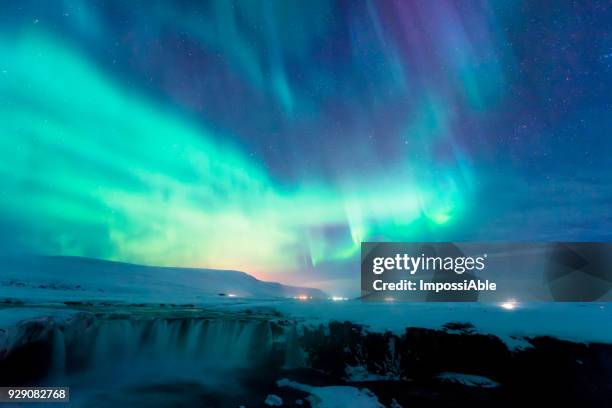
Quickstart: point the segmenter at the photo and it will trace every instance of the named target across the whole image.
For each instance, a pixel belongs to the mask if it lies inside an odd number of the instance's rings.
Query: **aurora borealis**
[[[3,251],[85,256],[147,264],[240,269],[265,279],[311,285],[346,293],[358,287],[359,242],[369,240],[611,240],[612,126],[612,13],[607,2],[544,4],[540,2],[284,1],[127,2],[66,0],[57,2],[25,1],[2,7],[0,22],[0,226]]]

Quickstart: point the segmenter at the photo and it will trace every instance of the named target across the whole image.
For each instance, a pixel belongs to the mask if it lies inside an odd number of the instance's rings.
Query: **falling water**
[[[63,377],[65,370],[66,359],[65,346],[65,341],[64,334],[59,328],[53,328],[52,341],[50,373],[51,376],[59,379]]]
[[[189,365],[193,368],[211,365],[227,367],[247,367],[260,360],[272,351],[275,340],[270,327],[270,323],[266,321],[257,321],[189,319],[161,319],[139,320],[118,319],[114,320],[100,320],[83,332],[65,334],[57,328],[53,333],[53,375],[69,374],[79,368],[65,362],[78,361],[85,367],[98,370],[104,367],[117,366],[125,363],[132,364],[138,361],[150,361],[157,360],[166,364]]]
[[[150,393],[166,387],[181,387],[191,384],[188,389],[201,394],[221,390],[236,389],[233,394],[241,396],[238,382],[240,378],[250,372],[260,373],[282,367],[296,367],[303,363],[302,353],[298,345],[298,335],[295,327],[289,326],[273,330],[271,322],[265,319],[199,318],[163,318],[141,319],[115,318],[94,318],[90,316],[70,322],[63,326],[59,325],[47,328],[42,332],[50,345],[49,370],[43,384],[70,385],[76,402],[74,406],[90,405],[94,401],[101,406],[112,406],[112,395],[143,392]],[[102,396],[109,401],[107,405],[100,403]],[[173,395],[185,395],[191,391],[182,391]],[[147,401],[140,394],[138,401]]]

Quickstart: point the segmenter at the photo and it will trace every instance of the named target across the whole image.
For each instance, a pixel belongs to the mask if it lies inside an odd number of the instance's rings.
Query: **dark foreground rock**
[[[267,395],[274,394],[282,399],[285,406],[308,406],[309,394],[296,389],[278,386],[277,381],[283,378],[317,387],[345,385],[372,391],[385,406],[422,407],[434,406],[449,407],[515,407],[519,405],[602,407],[612,406],[612,344],[580,344],[548,337],[524,338],[526,347],[511,351],[504,342],[495,336],[479,334],[468,323],[449,324],[440,330],[408,328],[401,334],[388,332],[374,333],[350,322],[337,322],[316,326],[301,324],[274,315],[240,314],[150,315],[139,313],[136,319],[128,313],[80,313],[65,321],[42,319],[21,323],[18,327],[0,332],[0,385],[47,385],[51,383],[83,384],[86,373],[103,382],[107,375],[113,382],[132,370],[143,377],[140,385],[127,384],[109,398],[117,407],[129,402],[132,407],[143,401],[143,406],[262,406]],[[167,375],[164,380],[147,370],[134,371],[140,367],[156,367]],[[200,375],[215,379],[210,383],[198,381]],[[232,373],[222,383],[214,382],[224,377],[222,373]],[[193,378],[193,383],[184,379],[189,375]]]

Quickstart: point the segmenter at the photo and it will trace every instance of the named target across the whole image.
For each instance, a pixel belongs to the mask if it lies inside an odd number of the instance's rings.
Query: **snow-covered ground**
[[[379,401],[377,397],[367,389],[360,389],[349,386],[325,386],[321,387],[311,386],[286,379],[282,379],[277,382],[279,387],[290,387],[310,394],[308,400],[313,408],[342,408],[346,407],[359,408],[385,408]]]
[[[366,302],[358,300],[341,301],[289,300],[268,300],[270,301],[237,302],[222,306],[228,310],[271,308],[293,317],[313,324],[334,321],[348,321],[365,325],[372,331],[383,331],[388,330],[400,333],[408,327],[416,327],[438,329],[450,322],[467,322],[473,324],[476,332],[497,335],[511,347],[519,347],[523,345],[522,337],[550,336],[569,341],[612,343],[612,303],[552,303],[542,302],[523,304],[514,304],[513,308],[508,308],[505,304],[487,303],[442,303]]]
[[[191,268],[156,267],[98,260],[89,258],[74,257],[23,256],[17,257],[0,258],[0,298],[23,299],[31,301],[104,300],[138,303],[191,303],[201,301],[202,297],[223,294],[227,296],[260,297],[272,298],[304,295],[317,298],[326,298],[325,294],[317,289],[297,287],[262,281],[246,273],[238,271]]]
[[[378,303],[355,300],[340,301],[320,300],[233,298],[209,296],[201,299],[193,308],[193,313],[211,311],[217,313],[280,313],[284,317],[309,325],[325,324],[334,321],[348,321],[366,326],[369,331],[392,331],[400,335],[407,327],[439,329],[449,322],[471,323],[476,333],[491,334],[499,337],[511,348],[520,348],[527,345],[523,337],[548,336],[570,341],[589,343],[595,342],[612,344],[612,305],[605,303],[540,303],[518,304],[511,310],[500,304],[486,303],[402,303],[398,302]],[[44,316],[67,316],[77,311],[69,306],[48,303],[44,305],[24,305],[20,307],[0,307],[0,327],[12,326],[19,321]],[[124,312],[130,312],[130,305],[118,306]],[[166,309],[168,314],[173,311]]]
[[[486,377],[477,375],[460,373],[452,372],[442,372],[436,377],[441,381],[459,384],[471,387],[494,388],[499,386],[500,384]]]
[[[59,308],[57,307],[47,307],[41,306],[27,307],[8,307],[0,305],[0,329],[14,326],[20,322],[45,317],[49,317],[60,321],[64,320],[74,314],[77,311],[66,307]]]
[[[335,321],[347,321],[365,326],[370,331],[390,331],[400,334],[408,327],[470,331],[498,336],[511,348],[530,347],[524,337],[549,336],[570,341],[612,343],[612,305],[605,303],[440,303],[374,302],[355,300],[296,298],[269,296],[254,289],[232,297],[218,295],[219,286],[202,290],[200,285],[190,292],[181,281],[163,289],[165,267],[151,275],[137,269],[137,277],[123,278],[114,270],[108,277],[80,280],[84,270],[58,275],[69,279],[53,282],[53,287],[35,287],[38,278],[50,277],[48,273],[21,275],[15,273],[9,280],[19,278],[23,285],[0,285],[0,330],[0,349],[9,349],[21,332],[19,322],[36,319],[53,323],[65,319],[72,322],[94,315],[119,316],[123,318],[100,319],[96,330],[75,334],[83,337],[82,345],[94,344],[90,357],[96,370],[71,378],[70,386],[75,390],[73,407],[90,406],[93,401],[104,407],[119,406],[129,401],[132,406],[153,406],[163,398],[173,401],[195,400],[208,393],[231,394],[235,388],[240,403],[256,398],[269,406],[298,401],[285,399],[297,390],[305,394],[310,406],[322,408],[350,407],[379,408],[382,400],[391,407],[400,407],[394,400],[391,405],[380,390],[371,387],[377,395],[362,387],[363,382],[381,382],[402,380],[396,373],[370,373],[365,366],[347,366],[346,377],[326,386],[308,385],[307,381],[280,380],[261,397],[258,390],[252,395],[234,384],[237,372],[250,358],[249,350],[255,349],[260,353],[262,344],[273,344],[271,330],[258,330],[259,322],[297,321],[300,325],[315,326]],[[497,387],[495,381],[468,370],[464,373],[444,371],[437,375],[440,384],[451,382],[474,390]],[[157,384],[166,384],[166,395],[143,395],[141,391]],[[74,284],[103,288],[105,296],[93,296],[91,291],[78,289]],[[195,382],[198,386],[187,396],[180,384]],[[113,384],[121,379],[121,387],[99,386],[101,379]],[[106,369],[108,355],[114,355],[117,360]],[[130,292],[142,283],[148,292]],[[234,289],[242,284],[240,280],[229,280]],[[121,281],[122,287],[113,289],[116,280]],[[180,341],[179,332],[185,333],[185,342]],[[73,319],[67,318],[83,311],[87,311]],[[452,322],[469,324],[445,326]],[[283,377],[274,376],[270,384]],[[0,281],[5,282],[7,277],[2,275]],[[184,289],[188,295],[179,296]],[[55,353],[66,358],[66,353]],[[148,337],[143,333],[156,333]],[[146,283],[146,276],[153,279]]]
[[[371,302],[356,300],[328,300],[324,293],[315,289],[299,288],[268,282],[262,282],[243,272],[196,269],[151,267],[71,257],[32,257],[24,259],[1,260],[3,268],[0,277],[0,328],[14,325],[17,321],[44,316],[58,316],[70,314],[70,302],[106,302],[124,304],[127,309],[130,304],[155,303],[191,304],[197,309],[234,312],[274,310],[290,318],[309,324],[327,323],[331,321],[349,321],[367,326],[369,330],[402,332],[408,327],[416,327],[438,329],[450,322],[466,322],[472,324],[476,332],[496,335],[513,348],[525,346],[524,337],[551,336],[570,341],[612,343],[612,304],[606,303],[470,303],[437,303]],[[23,307],[7,306],[7,300],[24,302]],[[304,300],[293,299],[299,295],[306,295]]]

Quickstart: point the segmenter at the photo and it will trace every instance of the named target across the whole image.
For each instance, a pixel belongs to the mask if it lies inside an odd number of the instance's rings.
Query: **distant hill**
[[[52,256],[36,256],[7,257],[0,260],[0,298],[73,299],[83,300],[92,299],[102,299],[119,300],[127,302],[164,302],[183,303],[196,302],[200,299],[212,296],[226,296],[268,298],[278,298],[305,295],[315,298],[326,298],[326,294],[318,289],[294,287],[274,282],[262,281],[244,272],[229,270],[148,266],[80,257]]]

